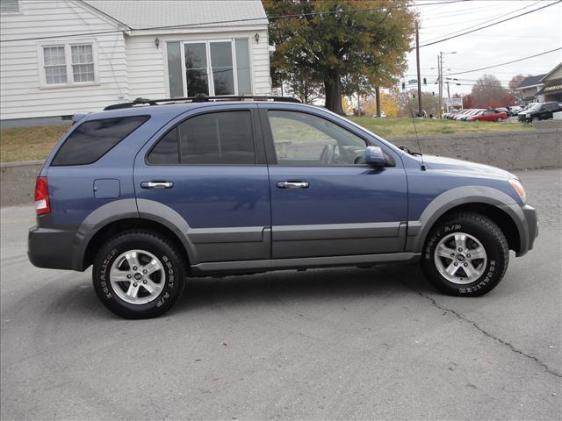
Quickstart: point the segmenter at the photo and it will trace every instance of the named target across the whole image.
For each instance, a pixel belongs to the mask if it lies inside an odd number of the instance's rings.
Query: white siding
[[[8,119],[70,115],[80,111],[98,111],[105,106],[128,98],[128,84],[124,37],[116,24],[98,15],[70,0],[20,0],[20,14],[1,15],[0,26],[2,43],[0,50],[0,111],[2,120]],[[49,87],[41,86],[42,65],[39,52],[42,44],[57,43],[57,39],[43,40],[8,41],[24,38],[52,37],[85,32],[111,32],[86,37],[64,38],[64,42],[74,41],[85,42],[93,41],[97,52],[96,63],[96,84],[87,86]]]
[[[145,31],[142,35],[125,35],[117,22],[96,12],[77,0],[20,0],[20,13],[0,15],[0,34],[2,42],[0,50],[0,120],[40,117],[53,117],[81,112],[95,112],[110,104],[130,100],[137,97],[160,98],[169,96],[166,41],[184,41],[226,39],[245,37],[249,38],[251,74],[253,93],[257,95],[271,94],[267,24],[216,28],[191,28],[187,30],[174,30],[165,34]],[[41,82],[43,69],[41,57],[41,45],[61,42],[94,42],[96,56],[96,83],[83,86],[50,87]],[[80,37],[68,37],[73,34],[96,32],[96,34]],[[157,49],[154,41],[157,36],[161,45]],[[65,37],[57,39],[36,39],[45,37]],[[255,33],[259,34],[259,42],[255,41]]]
[[[268,34],[265,28],[257,30],[232,32],[228,31],[203,34],[190,33],[167,35],[138,35],[126,37],[126,46],[127,68],[129,79],[129,98],[165,98],[169,96],[166,43],[168,41],[202,41],[249,37],[251,74],[254,95],[263,95],[270,94],[271,90],[269,59]],[[159,48],[156,48],[154,40],[157,36],[160,42]],[[255,41],[254,36],[257,32],[259,36],[259,42]]]

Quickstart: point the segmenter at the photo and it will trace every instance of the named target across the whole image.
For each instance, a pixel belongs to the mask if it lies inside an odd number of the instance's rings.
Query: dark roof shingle
[[[541,74],[539,75],[533,76],[529,76],[522,80],[518,86],[517,89],[521,89],[529,86],[538,85],[542,83],[541,80],[545,75],[546,74]]]

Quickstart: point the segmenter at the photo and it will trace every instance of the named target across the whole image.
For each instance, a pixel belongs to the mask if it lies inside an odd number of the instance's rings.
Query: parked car
[[[535,103],[529,108],[523,111],[518,114],[518,121],[525,122],[529,123],[536,120],[545,120],[553,118],[553,113],[560,111],[562,109],[557,102],[547,102],[543,103]]]
[[[470,109],[468,112],[454,119],[461,121],[465,121],[469,119],[468,118],[478,114],[482,112],[484,110],[478,109]]]
[[[512,106],[508,107],[509,116],[517,116],[519,112],[521,112],[523,109],[523,107],[519,106]]]
[[[481,110],[477,113],[468,117],[466,121],[502,121],[508,118],[507,112],[503,111],[500,111],[496,109],[489,109],[487,110]]]
[[[455,114],[451,116],[451,119],[456,120],[457,120],[461,117],[465,115],[472,110],[470,109],[464,109]]]
[[[363,128],[327,110],[278,98],[260,98],[256,101],[193,98],[186,100],[141,100],[107,107],[105,111],[81,117],[55,147],[40,170],[35,191],[37,225],[29,230],[28,255],[35,267],[83,271],[92,265],[93,286],[101,302],[115,314],[131,319],[160,316],[180,298],[188,277],[349,265],[368,266],[380,263],[420,261],[427,277],[441,292],[461,296],[479,296],[493,289],[505,275],[511,249],[520,257],[532,249],[537,232],[536,210],[526,203],[525,190],[516,176],[498,168],[442,157],[416,154],[399,148]]]
[[[456,110],[452,110],[443,114],[443,118],[448,119],[453,119],[455,115],[456,115],[460,112]]]

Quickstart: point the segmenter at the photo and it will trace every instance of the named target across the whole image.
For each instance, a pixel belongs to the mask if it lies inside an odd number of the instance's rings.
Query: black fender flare
[[[199,259],[195,248],[187,235],[190,228],[188,224],[182,216],[170,207],[151,200],[129,198],[110,202],[98,208],[86,217],[77,229],[72,246],[72,268],[80,271],[84,270],[84,260],[87,248],[91,241],[100,230],[110,224],[121,220],[130,219],[150,220],[165,227],[175,234],[183,246],[188,257],[190,265],[199,263]]]
[[[527,247],[529,236],[528,228],[525,222],[525,216],[521,206],[509,195],[495,188],[483,186],[465,186],[453,188],[447,191],[434,198],[423,211],[418,221],[410,221],[408,224],[408,233],[406,245],[406,251],[421,253],[427,237],[432,228],[437,220],[447,212],[456,207],[466,204],[483,204],[495,206],[507,214],[514,223],[518,231],[522,249]]]

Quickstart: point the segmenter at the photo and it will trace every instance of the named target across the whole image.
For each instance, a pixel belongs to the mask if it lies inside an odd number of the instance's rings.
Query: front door
[[[237,79],[235,81],[235,53],[234,49],[236,44],[231,40],[223,41],[191,42],[184,44],[185,72],[186,76],[185,79],[187,96],[195,96],[200,94],[213,96],[234,95],[238,93]]]
[[[376,170],[360,162],[367,142],[357,133],[336,123],[334,117],[285,109],[281,106],[270,105],[262,107],[261,114],[268,152],[272,215],[272,258],[316,257],[389,253],[402,251],[404,246],[407,216],[407,189],[405,172],[397,155],[393,166]]]
[[[249,104],[236,107],[230,106],[222,110],[214,106],[212,111],[204,111],[169,125],[155,142],[146,146],[136,158],[134,179],[139,209],[141,213],[147,208],[156,209],[160,206],[170,208],[182,217],[188,225],[184,233],[194,246],[198,259],[197,263],[265,259],[270,259],[270,209],[268,173],[263,152],[263,144],[257,134],[256,106]]]

